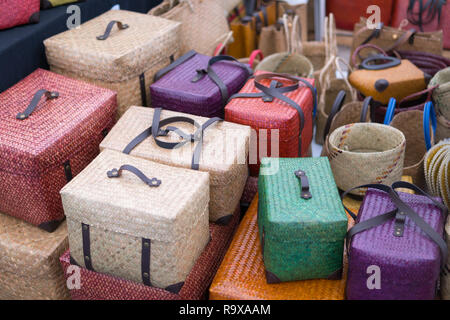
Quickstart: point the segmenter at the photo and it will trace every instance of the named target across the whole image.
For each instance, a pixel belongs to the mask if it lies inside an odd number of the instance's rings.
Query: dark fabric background
[[[54,35],[67,30],[66,23],[68,16],[66,12],[67,5],[63,6],[41,11],[39,24],[19,26],[6,30],[0,30],[0,93],[13,85],[38,68],[44,68],[48,69],[48,65],[46,61],[43,41],[48,38]],[[120,4],[122,9],[146,13],[153,7],[163,1],[161,0],[87,0],[78,4],[81,10],[81,17],[82,23],[95,17],[110,9],[114,4]]]

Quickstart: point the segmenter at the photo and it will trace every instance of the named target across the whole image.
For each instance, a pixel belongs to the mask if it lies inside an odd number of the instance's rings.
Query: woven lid
[[[247,166],[248,147],[251,131],[250,127],[223,121],[220,121],[209,127],[204,132],[204,137],[202,151],[199,162],[199,170],[210,172],[211,185],[226,185],[237,176],[241,175],[241,166]],[[120,119],[100,145],[100,149],[110,149],[122,152],[129,143],[138,135],[151,126],[153,118],[154,108],[131,107]],[[151,136],[133,149],[130,154],[131,155],[178,167],[191,168],[193,151],[197,143],[187,144],[181,148],[170,150],[159,147]],[[192,119],[201,124],[205,123],[209,118],[190,115],[166,110],[162,110],[161,119],[177,116],[184,116]],[[193,133],[197,129],[193,126],[182,122],[170,124],[188,133]],[[157,137],[161,140],[174,142],[179,141],[179,136],[170,132],[168,137]]]
[[[323,157],[320,158],[263,158],[261,172],[259,177],[260,213],[265,212],[265,216],[260,216],[264,225],[266,237],[286,241],[295,240],[314,241],[323,241],[327,242],[343,240],[347,229],[347,218],[333,177],[328,159]],[[301,169],[305,174],[309,183],[309,191],[312,198],[306,199],[301,197],[302,189],[302,182],[294,173]],[[274,174],[264,174],[264,171]]]
[[[201,218],[208,220],[207,214],[202,214],[209,203],[209,177],[207,173],[171,167],[142,159],[133,157],[111,150],[105,150],[87,167],[68,184],[61,191],[65,214],[70,219],[93,226],[137,237],[169,242],[178,240],[188,234]],[[162,182],[158,187],[151,187],[134,174],[124,170],[119,178],[109,178],[106,172],[119,168],[124,164],[134,166],[150,179],[156,178]]]
[[[68,78],[42,69],[39,69],[9,89],[0,94],[0,170],[5,170],[16,173],[38,174],[50,166],[59,165],[67,161],[69,155],[75,153],[85,146],[86,142],[84,138],[94,134],[98,135],[101,131],[93,133],[93,128],[101,119],[109,108],[112,115],[116,107],[116,95],[113,91]],[[35,110],[24,120],[17,119],[18,114],[24,112],[30,104],[35,94],[42,89],[58,92],[59,96],[54,99],[41,98]]]
[[[78,75],[108,82],[119,81],[124,81],[141,74],[162,59],[168,60],[175,45],[178,52],[179,32],[180,23],[161,18],[139,13],[122,10],[111,10],[83,24],[78,28],[72,29],[54,36],[44,41],[48,57],[51,65],[57,64],[59,68],[70,71]],[[119,21],[129,27],[121,30],[115,25],[112,29],[109,36],[106,40],[98,40],[97,37],[105,34],[105,30],[111,21]]]
[[[49,277],[57,272],[61,272],[58,260],[59,256],[68,248],[68,242],[66,221],[64,222],[52,233],[47,232],[16,218],[0,213],[0,270],[20,275],[29,278]]]

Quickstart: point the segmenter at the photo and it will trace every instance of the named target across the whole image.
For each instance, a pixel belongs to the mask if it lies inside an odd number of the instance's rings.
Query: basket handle
[[[110,22],[109,22],[107,26],[104,34],[96,37],[98,41],[99,40],[105,40],[109,37],[113,27],[116,23],[119,29],[119,30],[123,30],[129,28],[129,25],[123,23],[119,21],[114,20]]]
[[[437,121],[435,112],[433,104],[430,100],[425,104],[423,114],[424,112],[423,121],[424,134],[427,152],[431,149],[432,145],[432,139],[430,135],[430,121],[431,119],[431,123],[433,132],[433,136],[435,136],[436,129],[437,125]]]
[[[427,93],[428,93],[427,101],[430,101],[431,99],[432,94],[435,89],[439,87],[439,85],[438,85],[431,87],[422,91],[417,92],[410,95],[406,97],[401,100],[399,105],[402,105],[404,102],[412,100],[416,98],[418,98]]]
[[[381,70],[391,68],[397,66],[401,64],[401,60],[397,58],[388,56],[380,55],[374,55],[372,56],[367,58],[363,60],[360,66],[360,68],[367,70]],[[371,64],[371,62],[375,62],[378,61],[384,61],[384,63],[378,64]]]
[[[248,64],[249,64],[251,68],[253,68],[254,62],[258,56],[261,62],[264,58],[264,56],[261,50],[254,50],[251,54],[249,58],[249,60]]]
[[[49,100],[55,99],[59,97],[59,93],[55,91],[50,91],[43,89],[40,90],[38,90],[32,99],[25,111],[21,112],[16,115],[16,119],[20,120],[24,120],[28,118],[30,116],[37,106],[43,95],[45,95],[48,101]]]
[[[312,197],[312,195],[310,191],[310,187],[309,180],[306,174],[306,172],[300,169],[294,172],[295,176],[300,180],[301,186],[301,198],[307,200],[311,199]]]
[[[330,129],[332,121],[337,113],[340,111],[343,105],[344,101],[346,97],[346,91],[344,90],[340,90],[342,91],[339,91],[333,104],[325,126],[323,137],[325,142]]]
[[[383,123],[383,124],[388,125],[392,122],[395,113],[396,103],[396,99],[394,98],[390,98],[388,105]]]
[[[162,183],[160,179],[154,178],[148,178],[144,173],[134,166],[125,164],[126,165],[123,165],[118,169],[115,168],[107,172],[107,177],[110,178],[117,178],[121,177],[123,170],[128,171],[134,174],[150,187],[159,187]]]
[[[356,67],[356,59],[359,55],[360,51],[367,48],[370,48],[378,50],[382,55],[387,56],[389,55],[381,48],[380,47],[373,44],[365,44],[356,48],[356,49],[352,55],[351,60],[353,68],[355,65]],[[361,60],[363,60],[362,58]]]

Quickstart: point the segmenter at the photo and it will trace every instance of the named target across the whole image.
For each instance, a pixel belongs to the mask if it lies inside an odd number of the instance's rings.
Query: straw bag
[[[0,270],[1,274],[0,279],[0,300],[65,300],[70,298],[66,285],[58,260],[60,255],[68,248],[67,227],[65,222],[54,232],[50,234],[15,218],[0,213]]]
[[[142,159],[132,157],[116,151],[107,150],[102,153],[72,181],[61,190],[61,194],[67,219],[71,257],[72,261],[82,267],[147,285],[165,289],[170,292],[178,293],[191,269],[209,241],[208,218],[209,190],[209,177],[207,173],[166,166]]]
[[[351,54],[360,46],[366,44],[372,44],[377,46],[388,52],[394,49],[396,50],[426,52],[442,56],[442,49],[443,35],[442,31],[430,32],[418,32],[414,30],[404,30],[383,25],[379,28],[373,30],[367,29],[367,20],[361,17],[361,21],[355,25],[354,30]]]
[[[197,0],[165,0],[159,5],[149,11],[149,15],[157,16],[181,23],[180,39],[181,43],[180,53],[184,54],[193,49],[200,54],[211,55],[220,38],[226,35],[230,30],[223,9],[220,4],[215,1]]]
[[[336,280],[342,277],[344,239],[347,228],[347,220],[331,170],[328,159],[323,157],[294,159],[280,158],[264,158],[258,183],[259,202],[258,207],[258,226],[267,283],[275,283],[300,280],[325,278],[331,280]],[[271,172],[277,167],[276,173]]]
[[[423,111],[417,110],[413,110],[399,113],[394,116],[394,111],[397,103],[393,98],[389,105],[384,122],[385,125],[389,125],[402,131],[406,139],[406,146],[403,173],[412,177],[415,184],[421,188],[425,188],[424,163],[424,157],[427,151],[431,148],[434,143],[434,137],[436,129],[436,118],[432,102],[427,102]],[[430,128],[430,121],[432,124],[432,132]]]
[[[354,69],[341,58],[333,55],[328,61],[324,68],[320,72],[318,77],[319,81],[321,94],[320,95],[317,111],[316,125],[315,142],[323,145],[326,134],[324,133],[326,124],[334,102],[337,98],[339,92],[344,91],[345,93],[345,100],[342,102],[346,104],[348,103],[357,101],[357,94],[355,90],[348,81],[346,75],[340,66],[340,63],[346,64],[350,72]],[[341,78],[335,78],[336,70],[340,73]]]
[[[359,47],[355,50],[352,56],[352,67],[356,66],[356,58],[360,51],[366,48],[371,48],[379,50],[381,54],[372,56],[363,60],[358,69],[351,72],[348,79],[352,86],[356,88],[364,96],[372,96],[374,100],[382,104],[387,104],[391,97],[400,100],[412,94],[426,89],[429,76],[425,74],[418,68],[408,60],[401,60],[393,57],[389,57],[382,49],[372,45],[367,44]]]
[[[149,96],[149,87],[153,80],[154,74],[179,56],[180,34],[179,36],[180,23],[171,21],[161,18],[123,10],[111,10],[83,24],[78,28],[72,29],[52,37],[44,41],[48,62],[52,71],[99,85],[117,92],[118,108],[118,118],[132,105],[150,105]]]
[[[237,60],[229,56],[220,56],[212,57],[199,54],[194,51],[190,51],[165,68],[161,70],[155,75],[154,82],[150,87],[150,91],[152,98],[152,106],[169,110],[207,117],[224,117],[224,108],[231,96],[239,91],[253,72],[251,68],[246,64],[239,63]]]
[[[275,285],[271,284],[267,284],[266,279],[261,247],[258,235],[258,223],[257,218],[258,200],[258,196],[256,196],[239,226],[239,227],[215,277],[209,290],[209,298],[212,300],[344,300],[345,287],[347,270],[347,259],[344,257],[344,270],[342,280],[329,280],[321,279],[279,283]]]
[[[226,13],[230,12],[231,11],[239,5],[242,1],[243,0],[215,0],[223,9]]]
[[[113,127],[117,107],[115,92],[39,69],[0,95],[0,191],[0,212],[19,218],[50,232],[54,231],[64,218],[63,208],[59,194],[60,189],[94,159],[100,151],[98,146],[106,134]]]
[[[449,67],[442,70],[435,75],[431,80],[428,87],[433,87],[438,85],[439,87],[434,90],[433,95],[433,100],[435,101],[436,107],[445,118],[450,120],[450,67]]]
[[[242,194],[248,174],[247,160],[251,131],[249,127],[223,121],[217,117],[211,119],[159,109],[136,107],[132,107],[118,122],[101,144],[100,149],[110,149],[176,167],[181,167],[208,172],[210,173],[210,221],[225,224],[229,222]]]
[[[433,195],[442,197],[445,203],[449,208],[450,204],[450,138],[442,141],[430,149],[425,156],[424,165],[424,171],[428,189]]]
[[[373,183],[381,183],[390,184],[401,179],[402,175],[406,143],[404,134],[399,130],[389,126],[373,123],[355,123],[340,127],[330,134],[328,141],[328,156],[337,186],[342,190],[347,190],[359,185]],[[365,190],[352,190],[351,194],[358,195],[364,195]]]
[[[240,219],[240,212],[238,207],[234,213],[233,218],[227,226],[221,226],[210,222],[209,229],[211,239],[191,270],[178,294],[173,293],[159,288],[153,287],[112,276],[92,271],[85,268],[80,268],[80,276],[81,288],[75,288],[69,291],[73,300],[198,300],[205,299],[207,295],[207,291],[214,276],[225,254]],[[71,263],[69,250],[60,259],[64,275],[69,280],[73,272],[71,266],[75,266]]]
[[[85,0],[41,0],[41,9],[48,9],[59,6],[71,3],[80,2]]]
[[[19,1],[15,0],[5,0],[0,2],[0,30],[11,28],[15,26],[26,24],[38,23],[40,19],[40,0],[23,0]]]
[[[349,124],[361,122],[370,122],[370,109],[372,101],[372,97],[367,97],[364,102],[356,101],[348,103],[343,106],[344,101],[347,93],[343,90],[338,93],[338,94],[334,102],[329,116],[325,125],[323,137],[324,141],[321,156],[327,156],[328,152],[328,140],[329,134],[338,128]]]
[[[258,175],[261,157],[295,157],[304,156],[308,153],[312,138],[313,126],[313,116],[316,104],[316,97],[312,79],[307,80],[285,74],[266,73],[256,70],[255,77],[248,80],[246,84],[238,94],[233,95],[225,109],[225,120],[245,125],[250,125],[253,129],[250,147],[249,158],[250,173],[253,177]]]
[[[396,0],[395,3],[391,24],[394,27],[398,27],[401,25],[404,27],[418,29],[422,32],[430,32],[438,30],[443,30],[444,47],[450,50],[450,6],[447,0],[432,1],[432,2],[420,0]]]
[[[308,5],[307,1],[301,0],[279,0],[279,18],[285,13],[292,13],[298,16],[300,20],[301,35],[301,39],[305,39],[305,42],[308,38]]]
[[[349,300],[435,300],[440,269],[445,266],[447,260],[448,248],[442,235],[448,211],[439,198],[433,198],[413,184],[399,181],[390,186],[377,184],[360,186],[356,188],[368,187],[365,197],[357,218],[347,210],[357,221],[356,225],[348,231],[346,244],[348,248],[349,268],[346,293]],[[414,190],[416,194],[397,192],[400,187]]]

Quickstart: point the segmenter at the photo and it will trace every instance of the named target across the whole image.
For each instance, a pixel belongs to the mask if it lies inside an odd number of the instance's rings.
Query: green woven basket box
[[[267,282],[272,283],[320,278],[333,279],[340,279],[342,275],[344,240],[347,229],[347,219],[329,163],[328,158],[267,158],[263,159],[258,185],[259,198],[258,209],[258,223],[260,239],[262,246]]]

